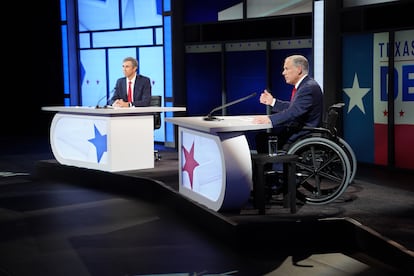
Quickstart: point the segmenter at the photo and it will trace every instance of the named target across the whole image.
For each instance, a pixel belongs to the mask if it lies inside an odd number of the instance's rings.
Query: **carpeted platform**
[[[366,184],[362,189],[358,180],[343,196],[333,203],[322,206],[304,204],[299,205],[297,214],[291,214],[289,209],[282,207],[281,201],[274,200],[267,205],[266,215],[258,215],[256,210],[248,203],[239,212],[223,213],[214,212],[197,203],[190,200],[178,193],[178,178],[176,153],[163,153],[163,159],[157,162],[154,169],[116,173],[111,173],[59,165],[53,160],[39,161],[36,177],[69,181],[78,185],[107,192],[124,195],[134,198],[144,199],[163,206],[186,220],[232,247],[238,250],[268,250],[268,246],[272,244],[282,251],[295,256],[305,248],[308,254],[340,252],[351,257],[370,264],[383,264],[389,271],[409,270],[413,269],[414,255],[412,251],[347,215],[357,211],[354,202],[363,201],[361,191],[368,188]]]
[[[161,151],[161,160],[156,162],[154,169],[112,173],[60,165],[51,156],[50,152],[41,150],[35,140],[27,142],[13,151],[6,147],[0,161],[2,167],[0,181],[0,275],[78,275],[250,275],[405,275],[413,273],[414,227],[412,217],[414,206],[414,190],[410,185],[413,175],[361,166],[355,181],[341,198],[328,205],[318,206],[299,204],[297,214],[291,214],[288,209],[282,208],[280,200],[276,197],[269,201],[266,207],[266,215],[259,215],[249,202],[239,211],[228,213],[214,212],[178,194],[178,166],[177,153],[173,150]],[[41,145],[48,147],[47,141],[42,140]]]

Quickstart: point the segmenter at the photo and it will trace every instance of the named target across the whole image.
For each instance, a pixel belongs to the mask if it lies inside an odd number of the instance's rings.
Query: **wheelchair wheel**
[[[350,146],[346,141],[339,137],[338,138],[338,143],[341,145],[345,152],[348,156],[349,162],[350,162],[351,172],[349,183],[350,185],[354,180],[354,179],[357,169],[357,161],[356,156],[354,152]]]
[[[311,137],[298,141],[291,145],[287,152],[289,154],[293,154],[297,155],[299,159],[296,166],[297,179],[298,183],[297,190],[297,195],[298,199],[306,203],[317,205],[326,204],[335,200],[344,192],[348,185],[351,174],[351,169],[347,154],[342,147],[333,141],[322,137]]]

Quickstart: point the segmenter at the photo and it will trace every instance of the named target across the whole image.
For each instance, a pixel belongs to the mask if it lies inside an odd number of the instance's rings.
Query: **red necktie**
[[[131,81],[129,81],[128,84],[128,102],[132,102],[132,92],[131,85]]]
[[[291,97],[291,101],[293,99],[296,92],[296,88],[295,86],[292,90]]]

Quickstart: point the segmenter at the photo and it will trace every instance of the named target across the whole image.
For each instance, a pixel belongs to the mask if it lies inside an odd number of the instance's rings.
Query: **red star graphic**
[[[403,117],[405,112],[401,109],[399,113],[400,117]]]
[[[185,163],[183,167],[183,171],[187,171],[187,172],[189,175],[191,190],[193,187],[193,174],[194,170],[199,164],[194,158],[194,141],[189,152],[188,151],[184,146],[182,147],[185,158]]]
[[[385,111],[384,109],[383,114],[385,117],[388,115],[388,111],[386,110]]]

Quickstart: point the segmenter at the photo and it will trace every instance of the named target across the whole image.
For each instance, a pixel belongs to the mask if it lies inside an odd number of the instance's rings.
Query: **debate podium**
[[[122,108],[101,108],[78,106],[51,106],[42,108],[42,110],[56,112],[51,123],[50,132],[50,142],[53,155],[60,164],[86,168],[112,172],[154,168],[154,131],[153,114],[159,112],[170,112],[185,111],[186,107],[158,107],[154,106]]]
[[[252,179],[252,165],[250,149],[245,135],[246,131],[266,129],[271,128],[271,124],[256,124],[252,123],[253,116],[221,116],[216,120],[205,120],[206,117],[175,117],[165,118],[165,120],[178,126],[179,187],[179,192],[191,199],[215,211],[223,211],[238,210],[247,203],[253,186]]]

